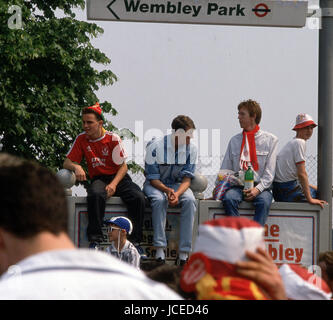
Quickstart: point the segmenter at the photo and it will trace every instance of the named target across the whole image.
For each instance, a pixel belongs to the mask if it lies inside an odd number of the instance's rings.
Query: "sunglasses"
[[[113,226],[108,226],[107,228],[107,232],[111,232],[110,233],[114,230],[122,230],[119,228],[117,228]]]

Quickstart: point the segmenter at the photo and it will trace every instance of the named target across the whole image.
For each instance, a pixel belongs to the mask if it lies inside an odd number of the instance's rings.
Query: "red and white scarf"
[[[257,159],[256,151],[255,138],[255,133],[259,131],[260,128],[257,124],[256,127],[251,131],[247,131],[243,130],[243,136],[240,153],[240,168],[244,170],[247,170],[249,162],[250,163],[252,164],[252,168],[256,171],[258,171],[259,167]]]

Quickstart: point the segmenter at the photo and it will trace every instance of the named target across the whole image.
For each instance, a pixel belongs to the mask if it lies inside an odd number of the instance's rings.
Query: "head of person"
[[[114,217],[106,221],[107,229],[109,240],[110,242],[115,241],[127,238],[128,237],[126,236],[131,234],[133,229],[132,223],[128,218],[121,216],[117,216],[119,217]]]
[[[311,116],[307,114],[303,113],[298,115],[297,114],[295,125],[293,128],[294,131],[296,131],[296,137],[302,139],[306,140],[310,139],[313,133],[313,130],[317,125],[313,120]]]
[[[193,133],[195,129],[195,125],[193,121],[190,117],[183,115],[178,115],[177,117],[173,119],[171,126],[173,130],[173,134],[176,140],[179,145],[188,144],[190,143],[190,139],[193,138]]]
[[[103,124],[105,121],[105,119],[103,115],[102,110],[98,102],[95,105],[87,107],[82,108],[82,123],[83,129],[89,138],[94,139],[98,138],[102,133]]]
[[[1,204],[0,217],[0,274],[8,269],[9,258],[15,248],[10,248],[7,240],[13,240],[23,242],[32,242],[41,234],[49,234],[55,236],[65,233],[67,236],[68,217],[66,196],[63,187],[57,177],[48,169],[43,167],[36,162],[26,160],[4,153],[0,153],[0,200]]]
[[[240,125],[241,128],[247,131],[251,131],[252,130],[260,123],[262,114],[261,108],[258,102],[250,99],[249,100],[243,101],[238,105],[238,118]]]
[[[237,273],[236,262],[247,260],[246,255],[247,251],[255,252],[259,247],[265,249],[264,238],[264,228],[253,220],[241,217],[227,217],[208,221],[200,225],[193,252],[189,260],[183,269],[180,282],[182,290],[186,292],[195,292],[198,300],[237,300],[241,299],[252,300],[265,300],[269,298],[263,289],[253,281],[246,278],[242,277]]]
[[[196,297],[195,294],[190,292],[191,293],[185,292],[183,291],[180,286],[180,278],[181,272],[183,268],[180,266],[165,264],[163,265],[158,265],[154,268],[153,269],[146,272],[146,275],[151,279],[158,282],[163,283],[169,287],[171,289],[176,292],[185,299],[193,299],[193,301]]]
[[[319,266],[321,269],[322,277],[328,285],[333,293],[333,251],[327,251],[319,254],[318,262]]]

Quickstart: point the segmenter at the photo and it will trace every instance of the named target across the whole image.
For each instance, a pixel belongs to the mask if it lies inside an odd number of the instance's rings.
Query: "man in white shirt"
[[[285,145],[277,156],[276,173],[273,185],[273,194],[275,201],[288,202],[302,202],[306,201],[312,204],[316,204],[323,207],[326,201],[317,199],[317,188],[309,184],[308,178],[305,166],[306,145],[306,141],[311,138],[314,128],[317,126],[310,115],[302,113],[296,117],[296,123],[293,129],[296,131],[296,137],[290,141]]]
[[[227,191],[222,201],[224,207],[227,215],[235,216],[239,216],[238,207],[242,200],[252,202],[255,208],[254,220],[263,225],[265,224],[273,198],[270,188],[274,178],[275,172],[277,148],[278,138],[272,134],[261,130],[259,126],[261,118],[261,109],[259,104],[255,101],[251,100],[241,102],[238,106],[238,119],[243,132],[232,137],[228,145],[226,153],[220,169],[228,169],[237,172],[240,170],[247,170],[249,164],[251,164],[254,174],[254,187],[245,191],[239,187],[233,187]]]
[[[53,173],[34,162],[21,159],[2,153],[0,157],[0,200],[2,205],[0,213],[0,300],[7,299],[121,299],[180,299],[180,297],[165,286],[155,283],[149,279],[140,271],[103,252],[85,249],[76,249],[67,232],[68,217],[67,208],[67,203],[63,187]]]

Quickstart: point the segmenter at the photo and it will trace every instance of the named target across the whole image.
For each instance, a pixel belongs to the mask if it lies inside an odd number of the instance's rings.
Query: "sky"
[[[129,128],[134,132],[136,127],[142,126],[144,134],[154,128],[166,133],[173,118],[179,114],[188,115],[195,121],[199,138],[200,132],[207,130],[210,137],[212,129],[220,129],[220,152],[224,154],[229,138],[240,131],[237,116],[237,106],[239,102],[250,98],[260,102],[263,113],[261,128],[278,136],[280,148],[295,135],[292,129],[297,113],[309,113],[317,122],[318,94],[318,23],[313,19],[308,19],[307,27],[301,28],[253,27],[172,24],[101,21],[91,21],[104,28],[104,34],[93,40],[93,44],[111,59],[111,64],[107,67],[117,75],[119,80],[113,85],[99,90],[98,95],[100,101],[109,100],[119,113],[116,117],[109,118],[118,128]],[[316,130],[307,147],[308,154],[316,154],[317,137]],[[86,11],[77,12],[77,18],[86,21]]]
[[[139,143],[135,146],[128,142],[124,145],[134,157],[151,137],[166,134],[173,118],[180,114],[185,114],[192,118],[196,126],[196,142],[199,147],[199,155],[224,154],[231,137],[241,131],[237,118],[237,106],[242,100],[253,99],[260,103],[263,113],[260,128],[275,134],[279,139],[279,149],[295,136],[292,130],[298,113],[309,113],[317,123],[318,101],[318,19],[307,19],[307,25],[303,28],[259,27],[149,23],[102,21],[91,21],[104,28],[104,33],[91,42],[111,59],[111,65],[95,67],[100,70],[107,68],[113,71],[119,79],[113,86],[101,88],[97,93],[100,101],[109,100],[119,113],[114,117],[107,117],[117,128],[130,128],[139,138]],[[317,129],[307,144],[307,154],[316,156],[317,152]],[[77,10],[77,19],[88,21],[86,11]],[[310,2],[308,6],[316,6],[317,2]]]

